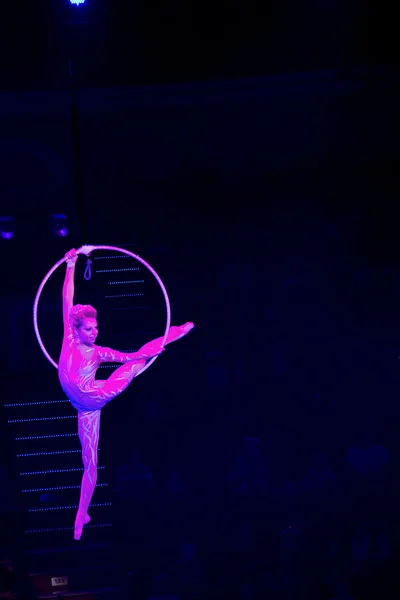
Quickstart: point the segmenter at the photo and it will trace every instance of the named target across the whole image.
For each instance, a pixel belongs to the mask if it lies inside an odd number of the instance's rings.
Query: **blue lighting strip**
[[[78,505],[71,505],[69,506],[52,507],[48,508],[37,508],[29,509],[28,512],[35,512],[52,511],[65,510],[70,509],[74,509],[78,508]],[[112,502],[107,502],[109,503],[99,503],[91,504],[90,506],[91,508],[96,507],[112,506]]]
[[[93,261],[94,260],[98,260],[113,259],[131,259],[133,258],[127,255],[115,255],[113,256],[108,256],[94,257]]]
[[[132,297],[144,296],[144,294],[142,293],[137,293],[133,294],[126,294],[110,296],[105,296],[106,299],[115,298]]]
[[[23,489],[22,492],[25,493],[43,492],[46,491],[55,491],[71,489],[79,489],[82,487],[79,485],[73,485],[71,486],[63,486],[44,488]],[[107,483],[96,484],[96,488],[101,487],[108,487]]]
[[[138,271],[141,269],[138,267],[134,267],[136,268],[117,269],[100,270],[96,270],[96,273],[108,273],[123,272],[134,271]]]
[[[25,530],[25,534],[34,533],[50,532],[57,531],[69,531],[74,529],[74,527],[61,527],[57,528],[35,529]],[[112,523],[105,523],[107,524],[87,525],[86,524],[85,529],[90,528],[112,527]]]
[[[108,282],[108,285],[127,284],[142,283],[144,283],[144,280],[129,280],[131,281],[123,280],[125,281],[120,281]]]
[[[55,470],[36,471],[32,472],[21,472],[20,474],[21,476],[30,475],[48,474],[53,473],[62,473],[71,472],[82,471],[84,467],[82,467],[78,468],[63,469]],[[97,468],[99,469],[97,470],[106,468],[102,466],[101,466]]]
[[[36,456],[55,455],[59,455],[75,453],[80,453],[83,451],[80,449],[72,449],[74,450],[57,451],[47,452],[31,453],[21,454],[17,454],[17,457],[29,457]]]
[[[34,402],[22,403],[10,404],[6,404],[5,407],[19,407],[28,406],[43,405],[56,404],[63,403],[67,403],[70,401],[68,400],[57,400],[59,401],[54,401]]]
[[[50,417],[27,419],[9,420],[8,423],[20,423],[27,422],[44,421],[55,420],[70,419],[74,419],[78,418],[74,415],[75,416],[70,416]]]
[[[69,433],[65,434],[55,434],[51,435],[37,436],[19,437],[15,438],[16,441],[29,440],[57,438],[68,437],[78,437],[78,433]]]

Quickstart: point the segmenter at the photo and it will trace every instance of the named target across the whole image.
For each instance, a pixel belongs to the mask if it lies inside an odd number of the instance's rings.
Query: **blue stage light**
[[[67,219],[65,215],[61,214],[54,214],[51,216],[52,222],[52,233],[57,237],[67,237],[68,233]]]
[[[70,3],[74,5],[78,6],[85,3],[85,0],[70,0]]]
[[[13,217],[0,217],[0,237],[5,240],[9,240],[13,238],[14,237],[15,229],[15,225]]]

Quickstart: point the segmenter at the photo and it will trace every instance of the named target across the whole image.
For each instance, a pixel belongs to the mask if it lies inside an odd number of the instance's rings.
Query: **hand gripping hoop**
[[[108,250],[122,253],[129,256],[143,264],[153,275],[161,288],[164,296],[166,307],[166,326],[162,343],[163,348],[169,333],[171,316],[170,303],[166,289],[161,279],[154,269],[144,260],[140,257],[127,250],[111,246],[95,246],[85,245],[77,250],[77,254],[84,254],[88,257],[93,251],[102,250]],[[57,364],[48,353],[42,341],[38,327],[38,306],[41,294],[44,287],[48,280],[57,268],[67,260],[63,258],[54,265],[45,276],[39,287],[35,298],[33,310],[33,320],[35,333],[39,344],[45,356],[54,367],[58,368]],[[158,356],[154,356],[137,375],[141,374],[151,366]]]

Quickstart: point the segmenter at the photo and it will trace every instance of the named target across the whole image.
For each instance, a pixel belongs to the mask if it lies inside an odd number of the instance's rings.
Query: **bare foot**
[[[179,330],[177,332],[176,340],[181,338],[188,334],[195,326],[192,322],[188,322],[183,325],[175,327],[171,327],[171,329],[175,330]]]
[[[187,323],[183,325],[180,327],[185,333],[186,334],[190,332],[196,326],[191,322],[187,322]]]
[[[83,523],[78,524],[78,523],[75,522],[74,531],[74,539],[78,542],[81,538],[83,527]]]
[[[165,345],[167,345],[185,336],[195,327],[192,322],[188,322],[183,325],[179,326],[171,326],[166,340]],[[160,354],[165,349],[161,345],[163,338],[157,338],[157,339],[147,343],[138,351],[138,356],[142,355],[147,358]]]
[[[89,514],[83,515],[78,512],[78,513],[76,517],[74,529],[74,539],[78,541],[81,539],[82,531],[83,530],[83,526],[89,523],[90,522],[90,518]]]

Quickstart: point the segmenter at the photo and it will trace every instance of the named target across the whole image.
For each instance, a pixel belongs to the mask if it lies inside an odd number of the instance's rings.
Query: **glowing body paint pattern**
[[[155,360],[159,350],[168,344],[186,335],[195,326],[191,322],[179,327],[170,327],[170,308],[168,296],[164,285],[159,276],[149,264],[141,258],[126,250],[110,246],[83,246],[75,253],[88,255],[95,250],[103,250],[119,252],[138,260],[153,274],[162,290],[166,304],[167,314],[166,330],[163,336],[143,346],[138,353],[129,354],[93,345],[87,346],[78,342],[73,333],[70,320],[74,294],[74,267],[71,263],[71,252],[67,253],[64,259],[58,261],[46,275],[38,289],[35,299],[33,313],[34,329],[40,346],[45,356],[58,371],[61,385],[71,403],[78,410],[78,432],[81,443],[84,472],[82,480],[80,501],[75,523],[74,538],[80,540],[83,525],[90,521],[87,511],[97,482],[97,461],[101,408],[125,389],[134,377],[144,372]],[[39,300],[44,286],[54,271],[64,262],[67,262],[67,270],[63,290],[63,308],[64,336],[59,366],[49,355],[41,339],[38,327],[37,316]],[[106,381],[95,380],[96,370],[102,362],[124,362]]]
[[[73,335],[70,322],[64,336],[58,371],[61,386],[71,403],[78,411],[78,431],[82,449],[82,457],[84,469],[82,480],[79,506],[75,524],[74,539],[80,539],[83,526],[89,522],[88,510],[97,481],[98,445],[99,440],[101,408],[108,402],[124,390],[144,365],[146,360],[131,362],[133,355],[121,353],[111,349],[97,346],[89,347],[79,345]],[[94,380],[98,366],[103,362],[130,362],[129,366],[124,364],[115,371],[107,381]]]
[[[72,404],[78,411],[78,431],[82,449],[82,457],[84,468],[84,473],[82,479],[80,500],[75,525],[74,538],[79,540],[81,536],[83,525],[89,522],[88,510],[97,481],[98,446],[99,438],[101,408],[111,400],[124,391],[135,376],[143,369],[147,359],[138,359],[138,355],[147,355],[149,358],[160,349],[163,341],[161,337],[148,343],[141,348],[138,353],[123,353],[107,347],[96,346],[88,347],[78,343],[74,336],[70,322],[64,336],[58,370],[59,378],[63,390]],[[95,376],[98,366],[104,362],[115,362],[124,363],[106,380],[95,380]],[[188,323],[180,327],[171,327],[167,336],[166,345],[186,335],[193,327],[193,323]]]
[[[73,336],[71,326],[69,330],[66,340],[64,339],[58,370],[61,386],[73,406],[79,411],[93,411],[101,409],[104,405],[125,389],[133,377],[136,371],[143,367],[145,361],[134,360],[134,354],[123,353],[107,348],[96,346],[91,347],[79,346]],[[104,362],[132,363],[127,366],[125,364],[114,372],[107,381],[95,380],[96,369]]]

